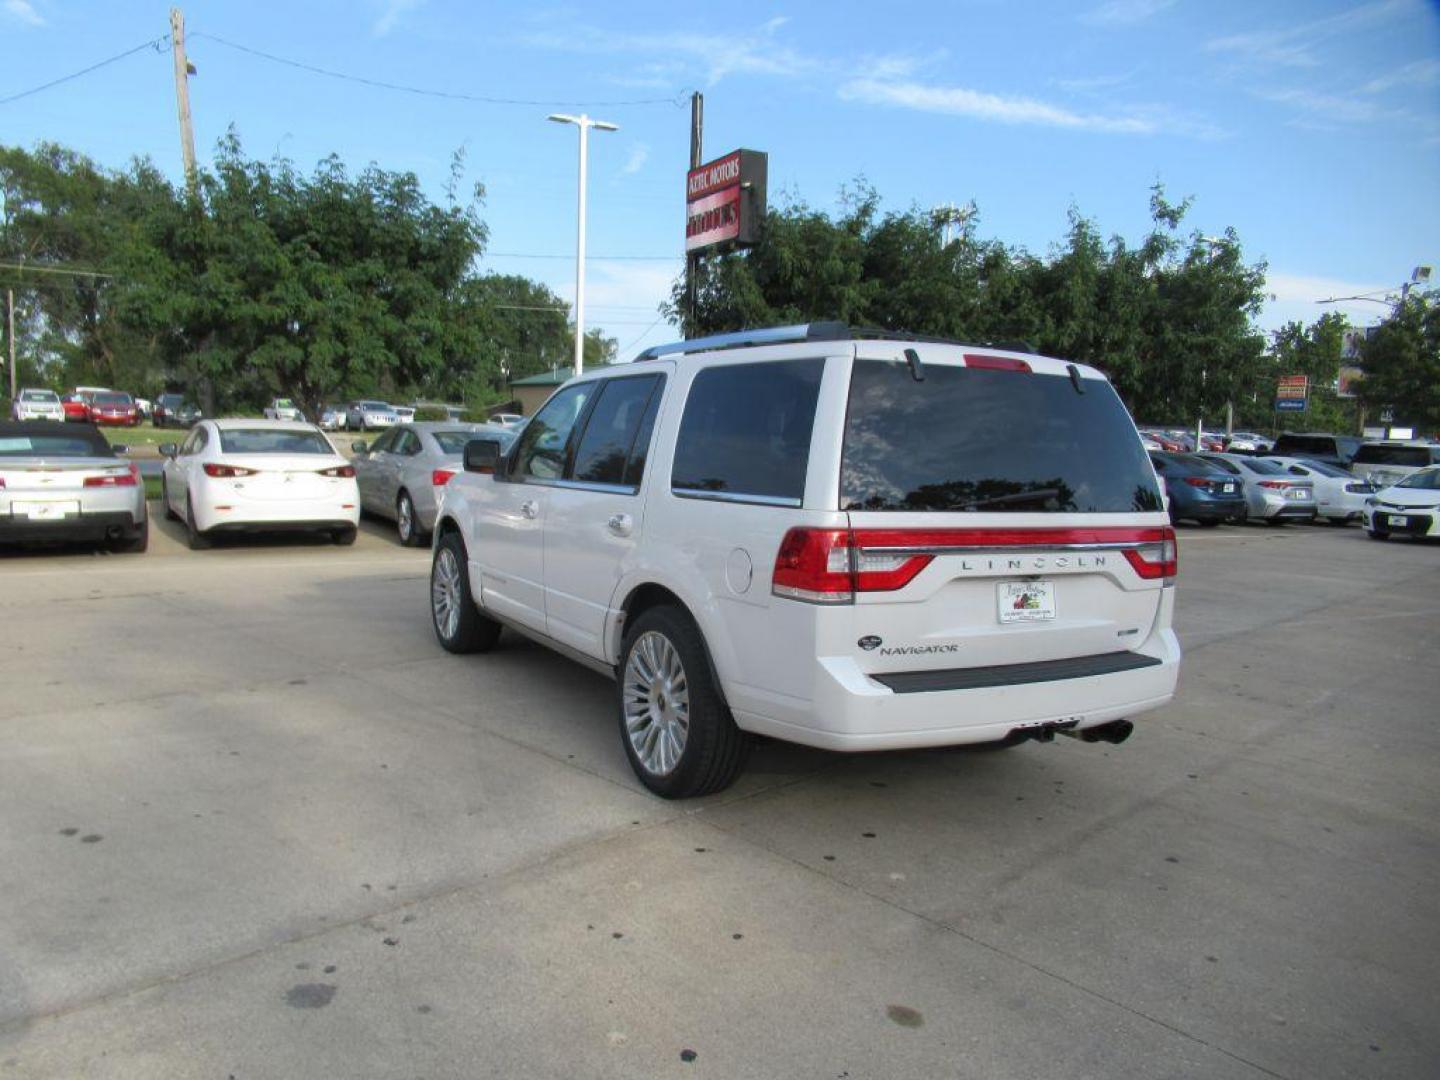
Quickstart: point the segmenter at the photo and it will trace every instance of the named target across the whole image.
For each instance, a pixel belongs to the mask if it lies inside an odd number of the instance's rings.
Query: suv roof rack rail
[[[836,321],[821,321],[810,323],[739,331],[685,340],[653,346],[643,351],[635,358],[636,362],[650,360],[665,356],[739,347],[812,341],[831,341],[844,340],[851,336],[850,328],[844,323]]]
[[[999,349],[1007,351],[1034,354],[1038,351],[1031,343],[1022,340],[1008,341],[966,341],[940,336],[897,331],[874,327],[850,328],[850,336],[855,339],[874,340],[878,339]]]

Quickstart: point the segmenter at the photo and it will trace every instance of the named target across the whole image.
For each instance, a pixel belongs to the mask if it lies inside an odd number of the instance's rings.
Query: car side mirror
[[[122,456],[128,454],[129,450],[128,444],[111,444],[111,451],[118,456]]]
[[[471,440],[466,443],[464,453],[464,467],[466,471],[484,474],[495,474],[502,456],[499,440],[482,438]]]
[[[172,442],[159,445],[158,450],[161,455],[168,458],[173,458],[177,456],[178,450],[178,444]]]
[[[351,448],[354,453],[364,455],[368,455],[369,451],[369,446],[365,441],[358,440],[351,443]]]

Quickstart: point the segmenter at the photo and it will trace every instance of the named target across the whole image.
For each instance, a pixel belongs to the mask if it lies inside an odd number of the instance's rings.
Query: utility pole
[[[586,238],[588,134],[591,127],[604,131],[618,131],[618,126],[610,122],[595,120],[586,115],[552,114],[546,118],[552,122],[574,124],[579,129],[579,146],[577,224],[576,288],[575,308],[574,375],[583,374],[583,358],[585,334],[585,272]]]
[[[10,398],[13,404],[17,393],[16,347],[14,321],[14,298],[13,289],[7,289],[7,334],[9,357],[9,368]]]
[[[694,91],[691,98],[690,170],[698,168],[702,164],[703,154],[703,94]],[[685,290],[686,302],[686,321],[689,328],[696,326],[698,299],[698,281],[699,255],[686,252],[686,286]]]
[[[188,76],[196,70],[188,61],[185,46],[184,16],[180,8],[171,8],[170,16],[172,48],[181,143],[187,189],[192,196],[196,193],[196,162],[192,121],[188,89]]]

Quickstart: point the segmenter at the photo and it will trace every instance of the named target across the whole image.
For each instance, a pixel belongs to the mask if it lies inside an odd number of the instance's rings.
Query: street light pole
[[[586,201],[588,150],[588,130],[592,127],[606,131],[617,131],[619,126],[609,122],[594,120],[586,115],[551,114],[546,119],[559,123],[573,124],[579,129],[579,144],[577,226],[574,373],[579,376],[583,371],[585,296]]]

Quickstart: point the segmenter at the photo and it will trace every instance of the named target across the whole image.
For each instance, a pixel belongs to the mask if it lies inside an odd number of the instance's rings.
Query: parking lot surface
[[[515,637],[490,656],[451,657],[436,646],[427,616],[428,552],[398,548],[389,529],[367,523],[353,549],[291,539],[242,541],[191,554],[176,527],[156,523],[146,556],[38,553],[0,557],[0,1079],[21,1078],[926,1077],[1410,1077],[1439,1075],[1440,713],[1440,550],[1324,527],[1182,529],[1178,630],[1187,652],[1179,697],[1119,748],[1065,740],[995,752],[926,751],[850,757],[763,743],[736,788],[706,800],[671,804],[646,795],[625,763],[609,682]]]

